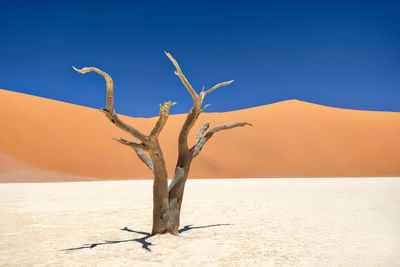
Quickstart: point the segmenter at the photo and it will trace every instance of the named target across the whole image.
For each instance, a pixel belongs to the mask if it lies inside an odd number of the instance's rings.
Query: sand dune
[[[30,182],[52,182],[75,181],[89,181],[96,180],[98,179],[87,177],[78,177],[74,175],[70,174],[53,171],[49,171],[37,168],[3,154],[0,153],[0,164],[1,168],[0,177],[0,183]]]
[[[65,183],[15,184],[0,184],[0,237],[0,266],[350,266],[379,266],[392,267],[400,265],[400,179],[387,178],[311,179],[229,179],[188,180],[182,210],[180,236],[160,235],[150,237],[145,233],[151,231],[152,199],[152,180]]]
[[[212,127],[239,121],[247,121],[255,127],[243,127],[220,133],[214,136],[193,163],[191,169],[190,178],[286,177],[385,176],[400,176],[400,113],[348,110],[323,106],[295,100],[288,101],[237,111],[222,113],[204,113],[192,132],[193,137],[204,122],[210,121]],[[0,89],[0,119],[1,123],[0,140],[0,172],[3,178],[20,180],[13,171],[10,176],[10,166],[17,164],[19,169],[29,169],[33,173],[40,171],[60,173],[66,176],[77,177],[91,177],[102,179],[150,178],[151,174],[130,149],[113,141],[113,137],[130,137],[107,121],[103,114],[94,109]],[[160,142],[164,150],[168,168],[171,174],[177,157],[177,136],[185,115],[172,115],[160,137]],[[123,119],[145,133],[150,131],[157,118],[133,118],[122,116]],[[25,175],[23,179],[29,181],[29,175]]]

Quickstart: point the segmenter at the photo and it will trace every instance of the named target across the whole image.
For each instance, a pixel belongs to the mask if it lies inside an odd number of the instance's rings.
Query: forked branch
[[[176,69],[175,74],[180,77],[181,80],[191,95],[193,99],[194,103],[186,118],[179,135],[178,145],[178,149],[180,154],[187,153],[189,149],[188,146],[187,138],[190,131],[199,116],[203,98],[204,98],[204,91],[201,92],[200,97],[196,92],[190,84],[182,72],[181,68],[177,62],[170,53],[166,52],[165,53],[174,65]]]
[[[219,83],[214,86],[206,91],[204,90],[204,86],[200,93],[201,94],[197,94],[184,75],[179,65],[169,52],[165,52],[168,57],[174,65],[176,69],[175,74],[180,77],[183,83],[186,87],[191,95],[194,101],[193,107],[188,114],[180,132],[179,137],[179,151],[180,155],[187,153],[189,149],[187,140],[189,132],[194,125],[196,121],[199,116],[209,105],[205,105],[202,109],[201,106],[202,106],[204,97],[218,88],[224,86],[231,84],[233,80],[228,81]],[[214,133],[218,131],[246,125],[248,123],[238,123],[236,124],[223,126],[223,127],[216,128],[208,132],[206,136],[202,137],[203,133],[208,127],[200,129],[200,137],[198,134],[197,144],[193,147],[190,150],[194,156],[198,154],[202,148],[204,144]]]

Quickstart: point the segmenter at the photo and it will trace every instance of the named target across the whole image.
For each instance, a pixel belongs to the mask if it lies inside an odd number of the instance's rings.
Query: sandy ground
[[[12,184],[0,184],[0,266],[209,266],[400,266],[400,178],[313,178],[309,179],[245,179],[223,180],[189,180],[186,188],[181,220],[182,230],[179,236],[166,235],[149,237],[146,233],[151,230],[152,184],[149,180],[127,181]]]

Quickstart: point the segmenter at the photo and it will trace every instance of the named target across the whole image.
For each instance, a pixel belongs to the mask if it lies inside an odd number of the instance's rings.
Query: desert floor
[[[275,179],[189,180],[186,187],[181,217],[181,236],[166,235],[150,236],[152,207],[152,182],[148,180],[125,181],[13,184],[0,184],[0,266],[7,266],[214,266],[400,266],[400,178],[304,178],[298,179]]]

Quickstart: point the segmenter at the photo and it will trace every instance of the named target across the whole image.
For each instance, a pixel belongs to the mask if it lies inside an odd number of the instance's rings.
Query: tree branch
[[[123,138],[114,138],[112,139],[122,144],[129,146],[133,148],[144,150],[148,150],[148,148],[143,144],[138,144],[137,142],[133,142],[125,139]]]
[[[210,93],[216,89],[222,86],[225,86],[230,84],[235,80],[232,80],[228,81],[219,83],[211,88],[205,92],[205,96],[206,95]]]
[[[246,125],[253,126],[252,124],[245,122],[237,122],[239,123],[235,123],[227,125],[221,126],[214,128],[206,133],[205,137],[209,138],[208,139],[212,137],[213,134],[219,131],[224,130],[230,129],[232,128],[246,126]]]
[[[147,157],[147,155],[142,151],[144,150],[134,147],[133,148],[134,150],[141,161],[154,173],[154,165],[151,159]],[[137,143],[137,139],[133,142]]]
[[[93,67],[85,67],[79,70],[73,66],[73,69],[78,72],[84,74],[88,72],[94,71],[101,75],[105,78],[107,87],[107,95],[106,99],[107,103],[107,108],[110,112],[111,114],[114,113],[113,96],[113,82],[111,77],[106,73],[97,68]]]
[[[211,105],[212,104],[206,104],[200,111],[201,114],[205,109]]]
[[[181,80],[185,86],[187,88],[193,99],[194,100],[196,100],[198,97],[197,93],[195,91],[186,78],[182,72],[180,67],[176,60],[174,59],[170,53],[166,52],[165,53],[174,65],[176,69],[175,74],[180,77]]]
[[[179,147],[178,149],[180,154],[187,153],[189,149],[188,150],[187,138],[190,131],[199,116],[203,98],[204,98],[205,94],[204,90],[198,95],[187,80],[180,68],[178,63],[172,56],[172,55],[167,52],[165,52],[168,57],[174,65],[176,69],[175,74],[180,77],[181,80],[188,90],[192,97],[194,102],[192,109],[189,112],[183,125],[179,135],[178,145]]]
[[[113,102],[113,82],[110,76],[106,73],[97,68],[93,67],[87,67],[80,69],[73,67],[74,70],[83,74],[89,72],[94,71],[98,73],[104,77],[106,81],[107,87],[107,104],[106,108],[100,109],[106,116],[109,120],[119,128],[129,133],[135,137],[142,141],[146,140],[147,136],[141,133],[141,132],[125,123],[121,120],[119,118],[115,112]]]
[[[176,104],[176,102],[172,102],[168,101],[170,102],[164,102],[164,104],[162,106],[160,103],[160,116],[158,120],[150,134],[150,138],[157,138],[160,133],[162,130],[167,120],[169,115],[169,111],[171,106]]]
[[[130,141],[122,138],[114,138],[112,139],[122,144],[132,147],[141,161],[147,165],[150,170],[154,173],[154,166],[152,160],[149,158],[147,156],[143,151],[146,148],[144,144],[139,144],[137,141],[137,139],[133,142]]]
[[[200,131],[199,133],[197,137],[197,143],[190,149],[192,153],[193,158],[197,156],[200,152],[202,149],[204,145],[216,132],[224,130],[232,129],[232,128],[245,126],[247,125],[251,126],[253,125],[246,122],[238,122],[240,123],[235,123],[218,127],[214,128],[213,129],[208,131],[205,135],[199,138]],[[202,130],[204,126],[203,126],[201,130]]]
[[[103,112],[110,121],[119,128],[129,133],[136,138],[137,138],[142,141],[145,141],[147,138],[148,137],[136,129],[122,121],[123,120],[120,120],[116,113],[110,114],[109,110],[103,108],[99,110],[102,112]]]
[[[206,122],[199,131],[196,137],[197,141],[197,142],[202,138],[204,133],[209,127],[209,122]]]

